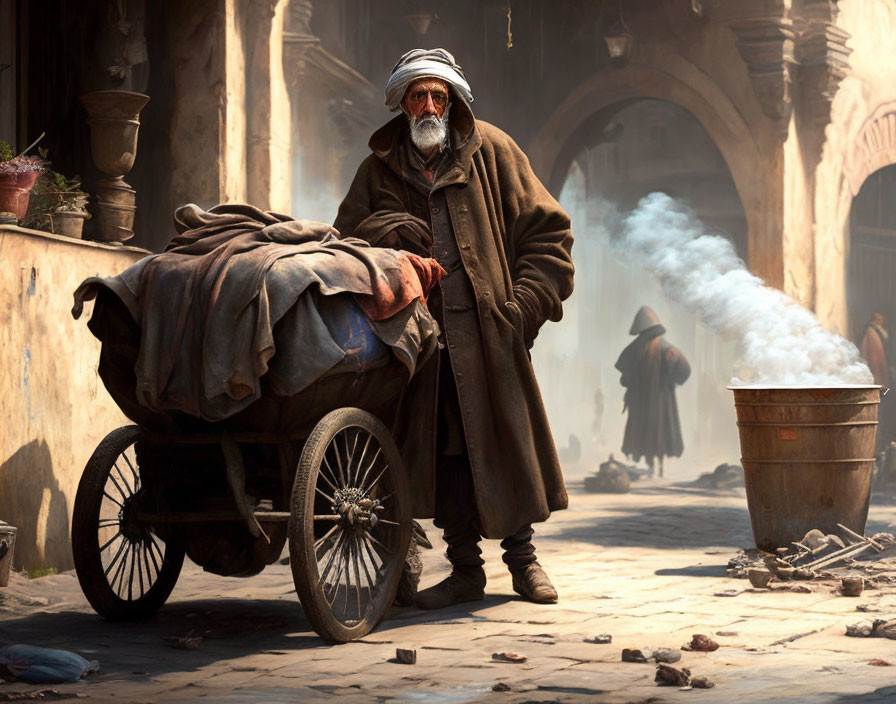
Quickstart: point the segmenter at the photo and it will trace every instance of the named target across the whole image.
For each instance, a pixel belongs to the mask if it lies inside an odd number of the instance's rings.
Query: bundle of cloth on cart
[[[136,350],[136,387],[129,391],[140,405],[155,412],[177,411],[210,421],[223,420],[248,407],[264,393],[291,397],[329,374],[361,372],[398,361],[411,377],[437,347],[438,327],[425,306],[426,297],[443,272],[435,260],[390,248],[373,246],[360,239],[341,236],[329,225],[266,212],[247,204],[222,204],[206,211],[190,203],[175,212],[176,235],[162,253],[147,256],[117,276],[87,278],[74,293],[73,317],[80,318],[86,301],[97,299],[88,327],[111,353],[116,347]]]

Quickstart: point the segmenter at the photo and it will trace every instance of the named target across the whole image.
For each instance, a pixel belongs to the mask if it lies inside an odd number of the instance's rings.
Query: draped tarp
[[[135,397],[140,405],[155,411],[177,410],[211,421],[227,418],[260,398],[263,376],[270,391],[279,396],[293,396],[333,370],[342,370],[350,352],[328,322],[322,297],[351,297],[365,313],[377,341],[388,348],[412,375],[436,345],[437,327],[423,304],[425,294],[417,270],[432,272],[425,280],[438,279],[438,264],[402,252],[374,247],[358,239],[339,239],[328,224],[296,220],[241,204],[218,205],[206,212],[191,203],[175,212],[178,234],[163,253],[146,257],[116,277],[86,279],[75,292],[74,318],[80,317],[84,302],[108,291],[121,301],[139,328]],[[90,327],[105,344],[102,324]],[[340,316],[352,313],[341,306]]]

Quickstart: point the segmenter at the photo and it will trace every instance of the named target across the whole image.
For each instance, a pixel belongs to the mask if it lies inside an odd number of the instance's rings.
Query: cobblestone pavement
[[[294,595],[289,567],[277,564],[252,579],[218,578],[189,565],[159,617],[144,625],[107,624],[89,609],[72,572],[29,581],[18,574],[0,595],[0,643],[18,642],[70,649],[101,662],[102,671],[79,683],[54,687],[92,702],[323,702],[454,703],[480,701],[519,704],[526,702],[890,702],[896,700],[896,667],[870,665],[873,658],[896,662],[896,641],[844,637],[844,625],[861,619],[858,603],[896,615],[896,589],[868,591],[857,599],[838,596],[829,585],[812,585],[812,593],[752,591],[746,581],[725,578],[725,564],[738,548],[752,544],[743,490],[714,492],[657,482],[636,485],[632,494],[617,496],[585,494],[573,483],[570,508],[536,530],[539,557],[561,593],[558,605],[536,606],[515,598],[496,543],[488,540],[485,551],[489,580],[485,601],[437,612],[396,608],[379,628],[362,641],[336,646],[323,644],[308,626]],[[681,665],[716,682],[714,690],[684,690],[654,685],[655,665],[622,663],[619,655],[624,647],[680,647],[694,633],[706,633],[722,644],[715,653],[684,653]],[[447,572],[439,540],[426,555],[423,587],[442,578]],[[198,650],[174,650],[164,645],[163,636],[182,635],[193,629],[206,636]],[[896,516],[896,505],[872,506],[868,532],[889,529]],[[418,649],[417,665],[390,663],[397,647]],[[492,652],[523,652],[529,660],[522,664],[494,662]],[[7,692],[39,690],[38,686],[0,683],[0,702]],[[613,634],[611,645],[585,644],[584,638],[602,633]],[[510,692],[492,691],[498,681],[508,684]]]

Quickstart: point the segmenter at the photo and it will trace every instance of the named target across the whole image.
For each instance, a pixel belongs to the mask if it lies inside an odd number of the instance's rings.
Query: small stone
[[[665,664],[658,664],[654,681],[661,686],[673,686],[684,687],[689,685],[690,681],[690,670],[686,668],[678,669]]]
[[[719,648],[719,644],[707,636],[700,634],[694,634],[690,643],[683,646],[682,649],[687,651],[708,652],[713,652]]]
[[[396,651],[396,655],[395,659],[397,663],[411,665],[416,664],[417,657],[416,654],[416,650],[397,648]]]
[[[492,653],[492,660],[503,662],[516,663],[523,663],[527,661],[527,657],[519,653],[511,652]]]
[[[892,666],[892,663],[885,660],[879,659],[871,659],[868,664],[874,666]]]
[[[767,588],[772,576],[768,570],[762,569],[751,568],[747,570],[747,576],[752,586],[759,589]]]
[[[722,637],[734,637],[739,635],[739,632],[735,631],[718,631],[717,630],[716,635]]]
[[[707,677],[703,676],[695,676],[690,681],[690,685],[694,688],[705,689],[709,689],[715,687],[715,683]]]
[[[788,586],[787,591],[795,593],[813,593],[812,589],[805,585],[799,584],[796,584]]]
[[[714,593],[713,596],[720,597],[735,597],[742,593],[740,590],[730,589],[732,590],[724,590]]]
[[[621,658],[623,662],[640,663],[646,663],[649,657],[643,653],[641,649],[629,649],[627,648],[622,650]]]
[[[492,691],[499,692],[508,692],[512,690],[511,686],[504,682],[499,681],[492,686]]]
[[[840,582],[840,591],[844,596],[855,597],[861,595],[864,589],[864,579],[861,577],[843,577]]]
[[[680,661],[682,656],[680,650],[664,649],[658,649],[653,652],[653,658],[656,663],[674,663]]]
[[[610,644],[612,641],[612,635],[608,634],[599,634],[599,635],[584,638],[584,642],[588,643],[599,644]]]

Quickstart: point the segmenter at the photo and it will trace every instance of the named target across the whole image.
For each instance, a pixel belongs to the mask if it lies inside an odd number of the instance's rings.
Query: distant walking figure
[[[683,384],[690,375],[690,364],[680,351],[661,337],[666,331],[651,307],[642,306],[636,315],[629,333],[638,337],[623,350],[615,366],[621,373],[621,384],[626,388],[623,412],[628,411],[622,451],[636,462],[645,457],[652,478],[654,471],[654,461],[658,459],[659,477],[663,477],[663,456],[678,457],[684,451],[674,386]]]

